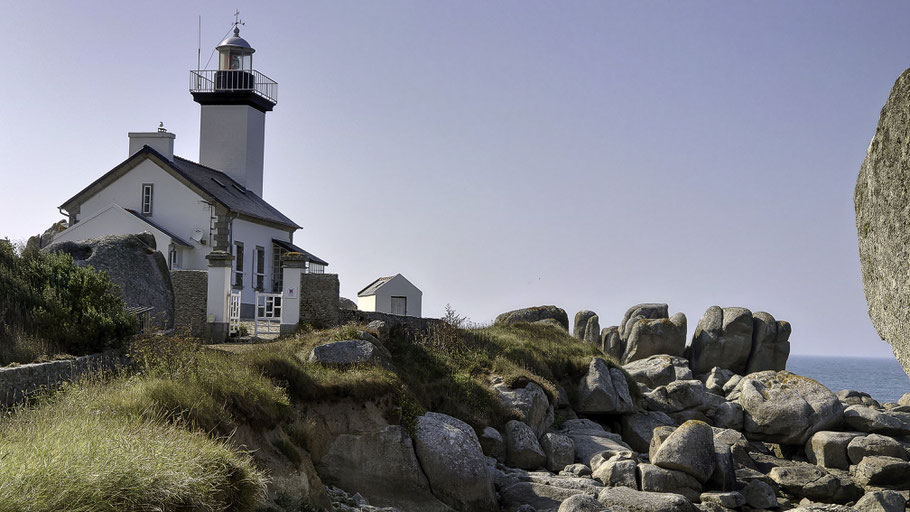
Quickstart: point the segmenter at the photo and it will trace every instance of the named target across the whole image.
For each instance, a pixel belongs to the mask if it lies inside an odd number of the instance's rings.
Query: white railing
[[[253,338],[257,337],[261,334],[280,334],[280,328],[282,313],[282,293],[264,293],[256,291],[255,296],[255,316],[254,331]]]
[[[277,104],[277,83],[265,75],[255,70],[190,70],[190,92],[196,93],[201,92],[241,92],[245,91],[254,93],[272,102]]]
[[[231,291],[229,298],[229,305],[228,309],[229,317],[229,336],[236,336],[240,334],[240,328],[241,324],[240,320],[241,302],[241,295],[240,291]]]

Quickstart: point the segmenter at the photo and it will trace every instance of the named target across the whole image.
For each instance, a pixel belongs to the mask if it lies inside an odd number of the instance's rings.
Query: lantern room
[[[252,55],[255,51],[246,40],[239,36],[239,27],[235,26],[233,30],[233,35],[223,40],[216,48],[219,53],[219,70],[226,71],[252,71]]]

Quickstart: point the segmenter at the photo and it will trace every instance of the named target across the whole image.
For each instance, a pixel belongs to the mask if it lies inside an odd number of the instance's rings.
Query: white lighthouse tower
[[[252,56],[255,51],[247,41],[240,37],[239,20],[234,23],[233,35],[226,38],[216,48],[219,54],[218,70],[191,70],[191,93],[195,101],[201,105],[201,123],[199,163],[223,171],[247,189],[262,198],[265,116],[277,103],[277,83],[252,67]]]

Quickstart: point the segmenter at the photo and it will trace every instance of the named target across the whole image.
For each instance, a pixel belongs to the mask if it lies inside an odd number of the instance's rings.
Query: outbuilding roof
[[[209,200],[220,204],[232,212],[257,220],[296,230],[301,227],[253,192],[245,188],[225,173],[177,156],[172,162],[157,151],[146,145],[141,149],[83,189],[60,206],[64,210],[71,211],[104,187],[136,166],[144,159],[151,159],[166,171],[185,182],[198,193]]]
[[[142,215],[131,209],[123,209],[127,212],[160,231],[169,237],[176,244],[191,248],[194,246],[174,234],[150,218]]]
[[[401,274],[396,274],[395,276],[391,276],[381,277],[377,279],[359,292],[358,293],[358,297],[366,296],[375,295],[379,288],[396,277],[396,276]]]

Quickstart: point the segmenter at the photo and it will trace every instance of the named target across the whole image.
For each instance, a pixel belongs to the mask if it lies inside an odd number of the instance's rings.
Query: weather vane
[[[236,30],[237,29],[238,29],[240,25],[244,25],[244,24],[240,18],[240,14],[239,10],[235,10],[235,20],[233,24]]]

